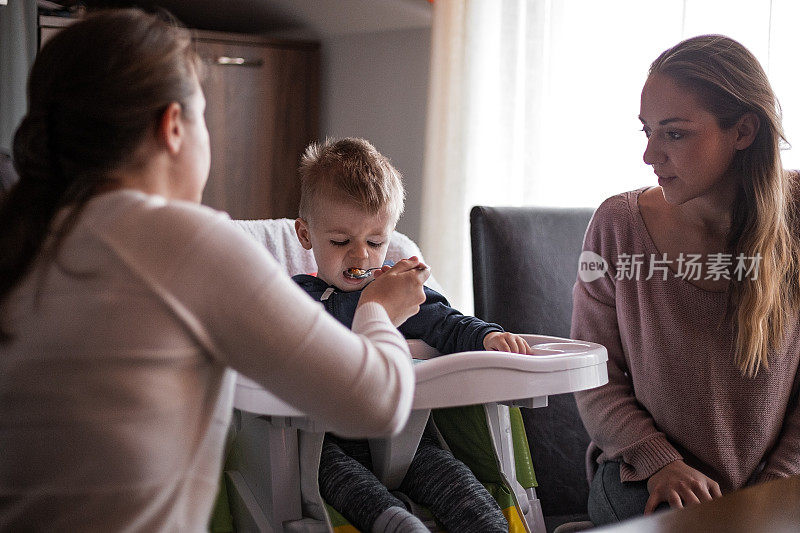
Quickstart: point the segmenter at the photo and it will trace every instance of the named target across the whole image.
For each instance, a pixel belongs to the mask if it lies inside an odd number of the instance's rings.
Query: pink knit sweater
[[[800,473],[800,409],[798,405],[798,361],[800,357],[800,327],[792,327],[783,350],[771,358],[769,371],[760,370],[756,379],[743,378],[733,360],[733,336],[730,321],[725,321],[726,293],[705,291],[669,272],[665,279],[659,270],[647,281],[651,254],[661,257],[648,232],[638,208],[638,198],[645,188],[612,197],[601,204],[589,225],[583,247],[598,254],[608,262],[608,274],[588,283],[578,279],[573,291],[574,301],[571,336],[604,344],[609,351],[608,385],[576,394],[579,410],[594,444],[602,450],[599,460],[620,460],[622,481],[645,480],[664,465],[681,458],[719,483],[724,492],[753,482]],[[639,278],[616,280],[618,270],[626,271],[624,254],[645,254]]]

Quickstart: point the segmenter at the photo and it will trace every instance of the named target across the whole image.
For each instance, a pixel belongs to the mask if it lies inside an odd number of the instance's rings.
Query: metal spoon
[[[358,268],[352,267],[344,271],[345,275],[353,279],[362,279],[366,278],[371,275],[372,271],[381,269],[383,267],[376,267],[365,269]]]

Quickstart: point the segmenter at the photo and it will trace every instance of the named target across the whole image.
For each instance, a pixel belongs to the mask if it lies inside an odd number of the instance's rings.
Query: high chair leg
[[[283,531],[284,523],[304,518],[301,507],[298,432],[286,418],[256,416],[249,413],[242,413],[241,430],[237,434],[234,449],[226,465],[226,477],[232,489],[230,495],[234,508],[234,522],[246,528],[246,523],[259,531]]]
[[[507,484],[513,491],[519,508],[526,526],[531,533],[546,533],[541,507],[533,489],[528,489],[531,493],[524,489],[517,480],[514,451],[508,407],[494,402],[483,405],[487,415],[487,422],[495,451],[496,456],[500,465],[500,470]]]
[[[271,533],[274,531],[249,487],[240,472],[236,471],[226,471],[225,476],[226,485],[229,495],[229,503],[234,520],[234,524],[239,531],[253,531]]]

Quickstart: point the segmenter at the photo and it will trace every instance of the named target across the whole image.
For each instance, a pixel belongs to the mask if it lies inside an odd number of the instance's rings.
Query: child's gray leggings
[[[497,503],[466,466],[448,451],[439,447],[435,437],[426,430],[400,488],[411,500],[428,508],[440,523],[450,532],[503,533],[508,531],[508,524]],[[326,433],[319,467],[319,484],[322,497],[362,532],[370,532],[376,518],[390,507],[404,507],[403,503],[389,492],[377,479],[371,471],[372,463],[367,440],[345,440]]]

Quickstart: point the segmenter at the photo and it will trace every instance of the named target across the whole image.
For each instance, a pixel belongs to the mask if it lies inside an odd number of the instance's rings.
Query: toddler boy
[[[380,268],[384,262],[390,237],[403,210],[404,192],[400,174],[371,144],[362,139],[348,138],[309,146],[303,157],[300,169],[301,187],[300,217],[295,222],[296,233],[303,248],[312,250],[318,267],[316,276],[300,275],[292,278],[343,324],[350,328],[361,291],[373,278],[365,270]],[[427,506],[449,532],[507,532],[507,523],[498,505],[465,465],[439,446],[434,435],[426,430],[400,490],[415,502]],[[388,491],[371,472],[371,459],[367,440],[347,440],[326,433],[319,471],[319,484],[322,497],[361,531],[428,531],[419,519],[407,511],[403,503]],[[530,353],[530,348],[521,337],[503,331],[501,327],[458,313],[441,294],[425,287],[426,299],[418,312],[398,328],[408,338],[422,339],[443,354],[484,349]]]

